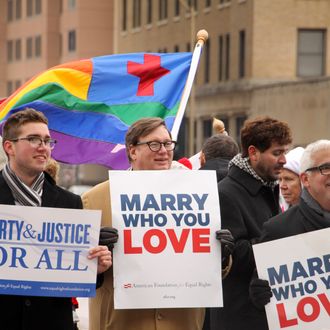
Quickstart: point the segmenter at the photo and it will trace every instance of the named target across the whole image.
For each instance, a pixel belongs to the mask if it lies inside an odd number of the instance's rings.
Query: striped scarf
[[[237,154],[229,163],[228,167],[230,168],[231,166],[235,165],[242,170],[246,172],[262,183],[262,185],[269,187],[273,189],[278,185],[278,181],[266,181],[261,178],[255,171],[251,166],[249,162],[249,157],[243,158],[241,154]]]
[[[2,173],[3,177],[10,189],[16,202],[21,205],[26,206],[41,206],[41,197],[43,189],[44,179],[44,174],[43,172],[38,176],[34,182],[31,187],[27,186],[21,179],[17,177],[15,173],[10,169],[9,164],[6,164],[4,168]]]

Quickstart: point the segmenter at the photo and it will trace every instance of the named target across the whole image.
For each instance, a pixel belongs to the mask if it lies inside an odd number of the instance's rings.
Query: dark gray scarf
[[[6,164],[2,172],[3,177],[10,189],[16,202],[21,205],[26,206],[41,206],[41,197],[43,188],[44,178],[44,173],[42,172],[36,179],[33,183],[31,187],[27,186],[10,168],[9,164]]]

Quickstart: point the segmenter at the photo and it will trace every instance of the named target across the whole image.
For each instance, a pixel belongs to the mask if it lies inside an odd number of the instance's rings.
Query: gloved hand
[[[231,233],[228,229],[224,229],[216,231],[216,239],[220,241],[221,245],[222,259],[222,263],[224,263],[229,257],[233,252],[234,250],[235,245],[234,238]]]
[[[110,227],[101,227],[99,239],[99,245],[103,245],[108,246],[108,249],[111,250],[113,249],[114,245],[118,240],[118,230],[114,228]]]
[[[249,295],[252,302],[258,309],[263,309],[266,304],[270,302],[270,299],[273,295],[271,288],[268,281],[257,278],[255,278],[250,282],[249,291]]]

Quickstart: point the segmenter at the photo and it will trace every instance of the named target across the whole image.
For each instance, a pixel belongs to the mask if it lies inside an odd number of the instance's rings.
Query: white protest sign
[[[330,296],[329,292],[330,286],[330,229],[324,229],[255,245],[253,247],[259,278],[268,280],[272,289],[273,295],[270,303],[266,305],[266,310],[269,327],[270,330],[288,329],[293,330],[330,330]]]
[[[221,265],[220,242],[216,240],[215,232],[220,229],[220,211],[215,171],[176,171],[109,171],[110,189],[113,227],[117,228],[119,232],[119,240],[115,245],[113,258],[114,278],[114,303],[116,309],[167,308],[184,307],[211,307],[222,306]]]
[[[0,205],[0,270],[1,274],[0,285],[0,294],[41,296],[84,297],[95,295],[95,287],[97,267],[97,261],[86,259],[90,248],[98,245],[101,211],[67,209],[23,206]]]

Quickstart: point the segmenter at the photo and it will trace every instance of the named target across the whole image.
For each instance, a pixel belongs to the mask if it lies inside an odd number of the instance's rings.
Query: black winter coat
[[[4,295],[0,295],[0,330],[72,330],[74,326],[73,322],[71,298],[43,297]],[[45,173],[46,178],[43,186],[42,207],[70,208],[77,209],[82,209],[82,203],[80,197],[69,192],[55,185],[54,181]],[[1,171],[0,176],[0,204],[15,205],[14,199],[8,186],[4,180]]]
[[[299,204],[294,206],[290,208],[285,212],[271,219],[264,224],[262,233],[261,237],[261,241],[264,242],[282,238],[300,234],[308,232],[322,229],[330,227],[330,219],[328,219],[319,214],[314,210],[309,207],[303,199],[300,199]]]
[[[216,158],[214,158],[206,161],[204,165],[204,166],[201,167],[200,170],[216,170],[217,181],[218,183],[227,176],[228,172],[228,166],[230,159],[227,159],[220,157]]]
[[[277,185],[274,191],[270,188],[265,186],[259,181],[249,174],[233,165],[229,170],[228,175],[218,184],[220,202],[221,218],[221,227],[231,231],[236,241],[236,245],[233,255],[233,266],[228,276],[223,282],[223,289],[224,307],[211,310],[211,329],[232,330],[260,330],[267,326],[266,316],[264,311],[260,311],[256,309],[249,299],[249,286],[255,267],[252,245],[260,236],[263,223],[280,212],[279,201],[279,190]]]

